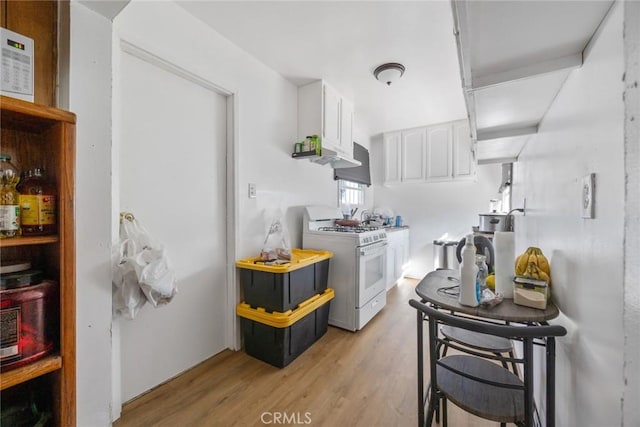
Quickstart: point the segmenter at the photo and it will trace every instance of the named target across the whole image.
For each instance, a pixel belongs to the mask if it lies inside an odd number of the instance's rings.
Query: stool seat
[[[496,353],[510,353],[513,349],[512,344],[509,339],[476,332],[446,325],[442,325],[440,330],[444,337],[449,340],[480,350]]]

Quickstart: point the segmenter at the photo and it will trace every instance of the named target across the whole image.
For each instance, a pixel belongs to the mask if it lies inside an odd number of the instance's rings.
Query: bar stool
[[[506,338],[462,329],[448,325],[441,325],[440,330],[443,336],[443,357],[447,355],[448,343],[452,341],[469,347],[474,349],[491,353],[500,357],[503,353],[507,353],[510,359],[514,359],[513,346],[511,341]],[[520,376],[518,372],[516,364],[512,360],[511,364],[513,373],[517,376]],[[509,369],[507,363],[501,359],[501,363],[505,369]]]

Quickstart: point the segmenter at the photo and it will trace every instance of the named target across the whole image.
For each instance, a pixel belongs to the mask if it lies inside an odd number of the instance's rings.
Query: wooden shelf
[[[59,355],[52,355],[26,365],[0,374],[0,390],[4,390],[15,385],[28,381],[48,373],[58,370],[62,368],[62,357]]]
[[[0,386],[3,396],[18,397],[21,383],[34,384],[32,380],[41,378],[45,379],[42,394],[53,413],[52,427],[74,427],[76,423],[76,410],[75,309],[76,305],[74,213],[75,161],[75,114],[58,109],[0,96],[0,137],[3,153],[11,155],[16,167],[23,170],[32,165],[42,165],[46,170],[50,181],[56,188],[58,235],[36,236],[23,236],[12,238],[0,239],[0,247],[3,259],[28,260],[55,278],[58,283],[58,292],[50,301],[50,308],[61,315],[57,325],[51,325],[51,336],[59,337],[53,343],[59,352],[0,374]]]
[[[9,247],[16,246],[33,245],[46,244],[55,243],[59,241],[59,235],[51,235],[49,236],[20,237],[0,239],[0,247]]]

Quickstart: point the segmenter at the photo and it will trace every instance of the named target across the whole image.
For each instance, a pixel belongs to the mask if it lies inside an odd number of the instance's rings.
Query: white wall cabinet
[[[474,179],[476,175],[476,163],[471,140],[469,123],[465,120],[461,121],[453,122],[452,126],[453,140],[453,179]]]
[[[353,133],[354,111],[353,103],[341,96],[340,103],[341,118],[340,123],[340,142],[339,147],[341,151],[351,157],[353,157]]]
[[[383,138],[384,164],[384,185],[417,182],[433,182],[457,180],[474,179],[476,175],[476,163],[467,119],[446,123],[385,133]]]
[[[400,131],[397,132],[385,133],[383,138],[384,172],[384,184],[399,184],[401,181],[401,172],[402,168],[401,163],[401,141],[402,135]]]
[[[353,124],[354,114],[353,103],[342,96],[326,82],[320,80],[298,88],[298,140],[303,140],[310,135],[320,135],[322,147],[336,151],[349,157],[353,157]]]
[[[386,288],[389,289],[399,280],[403,277],[404,273],[403,269],[403,265],[406,265],[409,260],[409,228],[399,229],[391,231],[387,231],[387,267]]]
[[[420,128],[410,129],[401,131],[401,176],[403,182],[421,182],[425,180],[426,176],[425,160],[426,156],[426,128]]]
[[[446,124],[431,126],[426,129],[427,140],[426,172],[426,181],[439,181],[450,180],[452,177],[452,125]]]

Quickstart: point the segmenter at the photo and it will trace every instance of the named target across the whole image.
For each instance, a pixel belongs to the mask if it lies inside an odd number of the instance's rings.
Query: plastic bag
[[[148,301],[155,307],[169,303],[177,292],[177,287],[174,273],[165,250],[162,244],[152,239],[146,230],[134,219],[123,219],[120,229],[120,241],[114,248],[112,252],[113,311],[115,316],[122,316],[132,320],[144,304]]]
[[[290,243],[288,231],[284,225],[282,211],[278,209],[274,215],[266,236],[260,256],[261,261],[267,261],[282,260],[291,261],[291,256]]]

